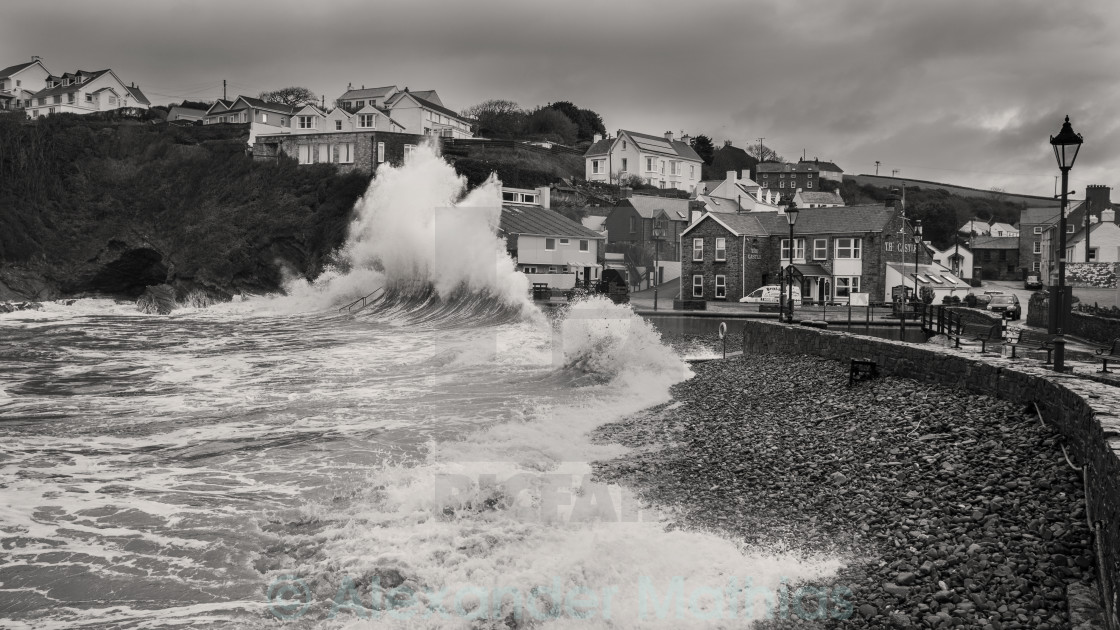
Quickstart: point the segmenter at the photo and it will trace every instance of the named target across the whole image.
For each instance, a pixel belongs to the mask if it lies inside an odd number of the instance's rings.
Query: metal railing
[[[384,287],[379,287],[372,292],[364,296],[359,298],[348,304],[339,308],[339,312],[346,311],[350,313],[360,311],[368,305],[371,298],[376,294],[384,290]],[[360,303],[362,304],[355,310],[352,308]]]

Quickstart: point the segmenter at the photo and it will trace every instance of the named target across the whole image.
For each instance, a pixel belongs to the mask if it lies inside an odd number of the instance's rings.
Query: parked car
[[[977,306],[985,309],[995,296],[1000,295],[1004,295],[1003,291],[995,290],[987,290],[982,293],[976,294],[977,302]]]
[[[759,288],[739,300],[742,303],[759,303],[778,304],[778,299],[782,289],[777,285],[768,285]],[[799,290],[793,292],[793,299],[795,306],[802,304],[802,296]]]
[[[1016,320],[1020,319],[1022,314],[1022,308],[1016,295],[993,295],[986,309],[995,313],[999,313],[1006,318]]]
[[[1027,289],[1036,290],[1041,289],[1043,286],[1040,279],[1040,275],[1036,273],[1032,273],[1027,275],[1023,286]]]

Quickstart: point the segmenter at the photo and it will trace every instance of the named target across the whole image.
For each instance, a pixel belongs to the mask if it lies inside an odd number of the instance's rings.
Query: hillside
[[[338,175],[331,166],[297,166],[293,160],[257,164],[244,151],[247,130],[225,127],[177,127],[146,122],[109,121],[91,116],[58,115],[28,123],[19,115],[0,116],[0,299],[17,294],[33,298],[92,293],[134,298],[148,285],[169,281],[181,296],[198,289],[219,298],[241,291],[270,291],[281,287],[284,272],[316,276],[342,241],[354,204],[369,180],[360,174]]]
[[[526,146],[510,141],[506,147],[501,142],[479,143],[475,146],[465,143],[444,146],[443,155],[455,168],[457,173],[466,177],[471,188],[480,184],[495,171],[500,179],[508,187],[533,188],[584,176],[585,169],[583,156],[570,153],[555,152],[533,146]]]

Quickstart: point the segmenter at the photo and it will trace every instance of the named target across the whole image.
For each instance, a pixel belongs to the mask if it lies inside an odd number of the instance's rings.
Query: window
[[[566,245],[570,242],[568,238],[562,238],[558,240],[561,245]]]
[[[53,100],[54,104],[61,104],[61,95],[54,95]]]
[[[665,174],[665,161],[663,160],[661,161],[660,162],[660,172],[661,174]]]
[[[625,150],[627,149],[627,141],[623,140],[622,145],[622,149]]]
[[[375,128],[375,114],[359,114],[359,128]]]
[[[624,172],[628,171],[628,159],[626,158],[622,158],[621,161],[621,170]]]
[[[1090,247],[1088,254],[1088,261],[1093,262],[1097,260],[1097,256],[1098,248],[1094,247]]]
[[[319,163],[326,163],[330,161],[330,157],[331,153],[329,144],[317,144],[317,157],[316,161]]]
[[[67,94],[68,99],[68,103],[72,104],[75,103],[76,99],[76,93],[71,92]]]
[[[534,266],[525,266],[522,270],[524,273],[529,274],[536,274],[538,269]]]
[[[810,179],[807,183],[807,188],[810,189],[813,187],[813,183]]]
[[[1033,253],[1036,254],[1040,254],[1042,253],[1041,248],[1041,241],[1037,240],[1035,240],[1033,246]]]
[[[680,163],[676,161],[670,161],[670,175],[680,175]]]
[[[703,261],[704,257],[704,238],[693,238],[693,262]]]
[[[835,298],[849,298],[851,293],[856,293],[860,291],[860,276],[853,277],[835,277]]]
[[[814,239],[813,243],[813,259],[818,260],[823,260],[827,258],[827,239]]]
[[[556,238],[545,238],[545,251],[552,251],[556,249]]]
[[[407,163],[411,160],[415,151],[416,145],[406,144],[404,146],[404,162]]]
[[[268,114],[264,112],[261,113],[262,119],[262,123],[267,123],[268,121]]]
[[[339,152],[338,163],[353,163],[353,151],[354,145],[351,143],[343,143],[339,145]]]
[[[359,100],[354,103],[354,107],[357,109],[362,109],[365,105],[365,101],[363,100]]]
[[[377,162],[381,163],[385,161],[385,142],[377,142]]]
[[[593,160],[592,162],[593,170],[593,174],[603,174],[603,168],[604,160]]]
[[[85,100],[88,104],[93,102],[93,98],[92,94],[87,93],[85,96]]]
[[[726,299],[726,276],[722,275],[715,275],[715,298],[720,299]]]
[[[1032,263],[1032,271],[1039,272],[1040,270],[1040,262],[1037,261]]]
[[[556,273],[557,269],[556,266],[549,265],[549,273],[552,274]]]
[[[646,158],[646,168],[647,172],[655,172],[655,160],[652,158]]]
[[[630,229],[629,230],[631,234],[637,233],[637,222],[635,217],[631,216],[629,219],[629,225]]]
[[[589,240],[585,239],[581,239],[579,242],[579,250],[583,252],[589,251]]]
[[[780,181],[779,187],[781,188],[785,188],[785,181],[783,180],[784,181]]]
[[[858,238],[838,238],[836,241],[836,254],[835,258],[840,259],[861,259],[861,243],[862,239]]]
[[[1035,226],[1033,229],[1033,233],[1037,235],[1039,235],[1043,233],[1043,228],[1040,226]]]
[[[804,260],[805,256],[805,238],[796,238],[794,241],[794,248],[793,255],[794,259]],[[789,250],[789,239],[781,239],[781,260],[789,260],[790,251]]]
[[[1071,234],[1075,232],[1075,226],[1072,224],[1068,224],[1067,227],[1067,234]]]
[[[342,120],[336,120],[335,123],[335,130],[338,131],[342,130]]]
[[[303,129],[313,129],[315,125],[314,124],[314,120],[312,116],[297,116],[298,122],[298,128]]]
[[[690,178],[695,178],[695,165],[690,165]]]
[[[298,148],[298,164],[308,164],[312,163],[311,145],[300,145]]]
[[[715,238],[715,261],[726,261],[726,238]]]
[[[703,297],[703,275],[693,275],[693,285],[692,294],[694,298]]]
[[[999,260],[1002,261],[1006,261],[1007,259],[1007,251],[1005,250],[1000,250],[999,253]]]
[[[767,179],[769,175],[764,173],[762,176],[763,179]]]

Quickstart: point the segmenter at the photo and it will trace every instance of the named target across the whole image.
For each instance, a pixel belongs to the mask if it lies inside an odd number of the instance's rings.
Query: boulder
[[[137,307],[139,311],[149,314],[159,314],[163,315],[171,313],[177,306],[175,299],[175,292],[173,288],[165,283],[160,285],[148,286],[137,302]]]

